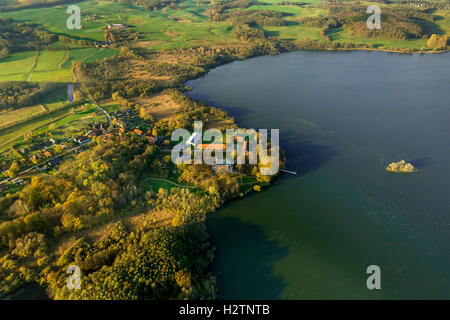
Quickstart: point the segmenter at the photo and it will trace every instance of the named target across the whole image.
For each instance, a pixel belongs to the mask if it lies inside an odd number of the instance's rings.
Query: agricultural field
[[[32,131],[34,135],[47,132],[54,130],[58,131],[53,135],[57,138],[62,138],[62,136],[74,133],[92,122],[105,121],[105,117],[103,113],[97,113],[96,107],[91,105],[83,109],[66,106],[67,92],[64,90],[44,100],[41,105],[21,108],[0,113],[0,153],[6,150],[10,147],[24,140],[24,135],[28,132]]]
[[[0,60],[0,81],[24,81],[39,82],[43,81],[60,82],[72,82],[71,65],[73,61],[78,61],[91,62],[118,54],[118,50],[110,49],[84,48],[86,49],[77,49],[52,51],[48,50],[40,51],[38,56],[38,51],[29,51],[14,53],[4,60]]]
[[[21,108],[12,110],[5,110],[0,112],[0,129],[11,125],[12,124],[22,120],[26,117],[32,117],[38,114],[45,112],[44,108],[38,105],[26,107]]]
[[[0,81],[26,81],[32,69],[37,57],[37,52],[33,51],[26,51],[12,54],[8,57],[6,59],[0,60]]]
[[[209,22],[206,12],[210,2],[186,0],[179,3],[173,9],[169,6],[151,11],[139,6],[107,1],[86,1],[75,3],[81,8],[82,16],[82,30],[69,30],[66,26],[66,20],[68,16],[66,12],[67,5],[63,5],[46,8],[29,9],[0,13],[0,17],[10,17],[22,22],[32,22],[40,24],[51,32],[67,35],[79,39],[104,40],[104,29],[107,24],[120,23],[125,24],[140,37],[138,45],[156,50],[171,48],[183,48],[195,45],[220,45],[225,43],[229,45],[237,42],[231,35],[232,27],[224,21],[218,22]],[[287,40],[295,40],[308,39],[322,41],[320,34],[320,28],[310,28],[298,24],[297,19],[301,17],[315,17],[327,15],[327,10],[321,7],[322,1],[317,0],[309,1],[304,6],[292,5],[276,5],[281,1],[275,0],[254,1],[254,4],[242,10],[272,10],[285,14],[286,26],[263,26],[268,37],[277,37]],[[426,44],[426,40],[420,39],[410,41],[383,39],[353,38],[345,32],[334,30],[330,38],[335,41],[369,44],[381,47],[388,47],[413,49],[420,49]],[[441,16],[435,23],[440,30],[429,30],[435,33],[442,34],[450,31],[450,18],[447,10],[439,10],[434,13]],[[47,76],[37,74],[32,76],[37,81],[41,81],[47,78],[67,79],[67,71],[56,71]],[[369,5],[374,3],[351,1],[345,3],[352,4]],[[376,2],[382,8],[389,5]],[[64,69],[72,60],[63,64]],[[98,58],[109,55],[100,54]]]
[[[200,44],[204,41],[219,43],[226,41],[234,41],[229,35],[231,28],[224,22],[210,24],[204,12],[208,5],[197,6],[195,2],[189,0],[182,3],[174,9],[164,8],[157,11],[150,11],[142,7],[107,1],[87,1],[76,3],[81,9],[82,15],[82,30],[69,30],[66,26],[66,20],[68,16],[66,12],[67,6],[57,6],[48,8],[28,9],[10,12],[0,13],[0,17],[9,17],[22,22],[32,22],[42,25],[49,31],[74,37],[91,40],[104,40],[104,28],[107,24],[122,23],[131,25],[131,30],[138,33],[144,45],[155,49],[188,47],[194,43]],[[88,19],[96,15],[96,19]]]

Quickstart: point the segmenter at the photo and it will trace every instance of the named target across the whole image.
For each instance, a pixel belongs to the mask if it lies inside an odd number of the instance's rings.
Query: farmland
[[[0,81],[27,81],[38,82],[42,81],[61,82],[72,82],[71,63],[75,61],[91,62],[115,55],[118,50],[110,49],[82,48],[77,49],[53,51],[47,50],[39,52],[33,51],[29,51],[14,53],[5,60],[0,60]],[[69,59],[66,60],[67,55],[69,55]],[[33,67],[36,60],[35,68]]]

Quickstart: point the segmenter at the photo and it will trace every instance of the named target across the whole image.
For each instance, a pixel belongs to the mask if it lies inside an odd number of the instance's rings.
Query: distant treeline
[[[16,22],[12,19],[4,19],[0,18],[0,49],[1,47],[0,59],[6,57],[10,51],[32,50],[36,50],[40,48],[44,45],[47,45],[58,40],[56,35],[48,32],[40,25],[29,23],[22,23]]]
[[[62,89],[63,85],[56,83],[47,83],[43,82],[39,83],[33,83],[21,81],[16,82],[4,82],[0,83],[0,111],[12,108],[17,108],[36,104],[40,103],[43,98],[56,91]]]
[[[232,11],[228,13],[219,14],[214,21],[226,21],[231,25],[236,26],[240,24],[246,24],[250,26],[281,26],[285,25],[285,21],[283,19],[283,13],[271,10],[253,10],[249,11]]]
[[[18,10],[23,9],[39,8],[55,6],[68,3],[73,3],[80,2],[80,0],[19,0],[0,0],[0,12],[5,12]]]
[[[402,7],[390,8],[384,8],[381,18],[382,29],[367,29],[367,20],[370,14],[366,13],[366,7],[357,5],[346,5],[344,6],[330,6],[328,15],[323,17],[303,17],[298,20],[300,24],[310,27],[322,28],[321,35],[327,40],[329,40],[327,33],[330,29],[344,27],[352,35],[363,38],[387,38],[403,40],[418,38],[422,37],[425,33],[421,26],[426,23],[434,23],[433,16],[424,12]]]
[[[151,10],[167,6],[173,6],[177,3],[181,1],[182,0],[112,0],[112,2],[116,2],[130,4],[141,6],[146,8],[149,10]]]
[[[304,2],[290,1],[284,1],[276,3],[276,5],[283,6],[283,5],[287,5],[302,6],[307,4],[309,4]]]

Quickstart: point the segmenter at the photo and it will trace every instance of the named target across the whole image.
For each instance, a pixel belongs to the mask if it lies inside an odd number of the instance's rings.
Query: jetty
[[[284,169],[279,169],[280,173],[281,172],[287,173],[293,175],[297,175],[297,171],[293,171]]]

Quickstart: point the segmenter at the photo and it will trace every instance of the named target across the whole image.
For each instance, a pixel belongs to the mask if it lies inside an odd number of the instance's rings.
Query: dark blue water
[[[202,78],[187,83],[195,89],[189,95],[225,109],[235,116],[239,126],[250,128],[280,128],[282,146],[288,159],[287,167],[300,173],[297,177],[285,176],[278,180],[273,187],[243,200],[231,203],[210,217],[208,227],[217,249],[213,270],[218,276],[220,298],[279,298],[300,299],[323,298],[450,298],[449,270],[450,258],[450,54],[428,55],[404,55],[376,52],[296,52],[274,56],[266,56],[229,64],[215,69]],[[389,162],[403,160],[414,163],[420,171],[411,175],[388,174],[384,169]],[[381,267],[381,290],[369,291],[366,286],[366,267],[373,264]]]

